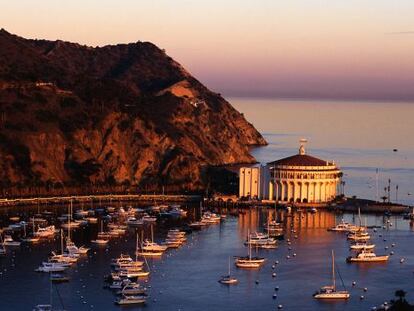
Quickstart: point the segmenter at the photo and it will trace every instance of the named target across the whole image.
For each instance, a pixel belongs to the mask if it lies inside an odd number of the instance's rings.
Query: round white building
[[[266,164],[270,173],[268,193],[269,200],[276,200],[281,203],[328,203],[336,198],[341,181],[342,172],[334,162],[325,161],[306,154],[305,149],[302,143],[298,154],[272,162]]]

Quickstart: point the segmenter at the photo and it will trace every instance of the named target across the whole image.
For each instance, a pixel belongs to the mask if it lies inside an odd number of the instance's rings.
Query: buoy
[[[292,247],[288,247],[288,250],[292,250]]]
[[[354,280],[352,283],[352,286],[355,286],[356,284],[356,282]]]
[[[287,242],[288,245],[291,245],[291,242]]]
[[[403,258],[402,258],[400,259],[400,263],[402,263],[406,260]]]
[[[394,251],[392,251],[391,250],[390,255],[394,255]]]
[[[365,287],[363,290],[365,291],[363,292],[367,292],[368,288]]]
[[[379,237],[382,237],[382,234],[379,234]]]
[[[272,277],[276,277],[276,273],[272,273]]]
[[[284,306],[280,304],[279,306],[278,304],[278,309],[282,309],[283,307]]]
[[[362,294],[360,297],[361,300],[365,298]]]
[[[388,248],[388,246],[385,246],[386,251]]]
[[[275,261],[275,264],[279,264],[279,261]]]
[[[276,299],[277,298],[277,294],[273,294],[273,299]]]
[[[279,286],[277,286],[273,289],[276,291],[280,290],[279,289]]]
[[[275,269],[275,265],[272,265],[272,269]]]
[[[370,309],[373,311],[377,310],[377,309],[375,306]]]
[[[290,256],[288,255],[285,257],[288,259],[290,259]]]
[[[395,243],[392,243],[391,246],[394,247],[395,245]]]
[[[257,284],[259,284],[259,281],[257,280],[254,282]]]
[[[296,257],[296,253],[293,253],[293,256]]]
[[[384,243],[386,240],[387,239],[383,239]]]

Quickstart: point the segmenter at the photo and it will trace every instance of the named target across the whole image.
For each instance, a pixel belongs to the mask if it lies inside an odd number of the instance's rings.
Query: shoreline
[[[61,196],[30,198],[4,199],[0,199],[0,207],[4,207],[21,206],[39,204],[63,204],[73,202],[73,203],[90,202],[110,202],[114,201],[131,202],[154,202],[158,201],[165,202],[197,202],[201,201],[201,195],[180,195],[146,194],[142,194],[114,195],[108,194],[106,195],[93,195],[71,196]]]

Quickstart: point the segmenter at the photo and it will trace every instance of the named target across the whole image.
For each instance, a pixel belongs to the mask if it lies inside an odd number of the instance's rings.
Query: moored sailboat
[[[350,298],[350,293],[346,290],[338,291],[336,288],[335,269],[334,252],[332,249],[332,285],[325,286],[321,287],[319,291],[314,294],[313,297],[317,299],[346,299]]]

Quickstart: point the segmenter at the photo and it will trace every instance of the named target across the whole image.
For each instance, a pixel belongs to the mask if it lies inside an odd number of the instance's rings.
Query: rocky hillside
[[[1,187],[27,187],[31,185],[61,185],[68,188],[85,185],[112,185],[121,184],[156,190],[165,185],[175,189],[198,190],[206,184],[204,173],[207,167],[233,163],[250,163],[256,160],[248,153],[249,146],[266,144],[265,140],[243,116],[218,94],[207,89],[161,49],[148,42],[141,42],[93,48],[63,41],[29,40],[11,34],[4,30],[0,30],[0,179]]]

